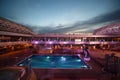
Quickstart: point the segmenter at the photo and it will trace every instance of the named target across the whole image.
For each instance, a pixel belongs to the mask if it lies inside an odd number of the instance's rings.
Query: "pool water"
[[[26,59],[18,64],[20,66],[28,66],[32,68],[63,68],[67,69],[72,68],[79,68],[77,69],[83,68],[87,69],[90,68],[89,65],[84,62],[79,56],[75,55],[32,55],[32,56]]]

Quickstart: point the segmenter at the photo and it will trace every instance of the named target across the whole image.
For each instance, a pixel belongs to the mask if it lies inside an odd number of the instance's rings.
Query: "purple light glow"
[[[79,56],[80,58],[80,54],[76,54]]]
[[[49,43],[50,44],[52,44],[51,40]]]
[[[61,57],[61,61],[66,61],[66,58],[65,57]]]
[[[33,42],[36,44],[38,44],[38,41]]]
[[[84,58],[85,61],[90,61],[90,58]]]
[[[68,42],[63,42],[65,44]]]

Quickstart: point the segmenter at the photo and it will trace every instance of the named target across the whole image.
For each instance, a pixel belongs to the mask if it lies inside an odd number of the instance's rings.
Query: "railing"
[[[14,42],[0,42],[0,46],[7,46],[11,45],[24,44],[28,43],[37,44],[116,44],[120,43],[120,42],[116,41],[103,41],[105,42],[97,41],[31,41],[33,42],[27,41],[18,41]]]
[[[103,41],[105,42],[97,41],[32,41],[32,44],[116,44],[120,43],[120,42],[116,41],[112,42],[114,41]]]
[[[71,37],[71,38],[74,37],[120,37],[120,35],[95,35],[91,33],[86,34],[88,33],[84,34],[86,33],[80,34],[59,34],[55,33],[57,34],[53,33],[49,33],[51,34],[41,34],[37,36],[40,37],[68,37],[66,38]]]
[[[20,33],[8,32],[4,31],[0,31],[0,35],[7,35],[11,36],[9,35],[16,36],[22,36],[26,37],[24,36],[28,37],[32,37],[34,35],[28,34],[22,33],[24,34]]]
[[[11,45],[23,44],[30,43],[29,41],[18,41],[14,42],[0,42],[0,46],[4,46]]]

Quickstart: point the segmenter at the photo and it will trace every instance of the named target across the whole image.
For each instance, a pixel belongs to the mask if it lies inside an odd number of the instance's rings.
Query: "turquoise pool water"
[[[32,55],[32,56],[26,59],[18,64],[20,66],[28,66],[32,68],[66,68],[64,69],[73,68],[79,68],[77,69],[82,68],[88,69],[89,67],[90,69],[89,65],[86,64],[81,58],[76,55]]]

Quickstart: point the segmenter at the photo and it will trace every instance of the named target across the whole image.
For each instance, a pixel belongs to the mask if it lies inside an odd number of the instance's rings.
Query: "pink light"
[[[68,42],[63,42],[65,44]]]
[[[76,54],[79,56],[80,58],[80,54]]]
[[[33,42],[36,44],[38,44],[38,41]]]
[[[49,43],[50,44],[52,44],[51,40]]]
[[[85,61],[90,61],[90,58],[84,58]]]

